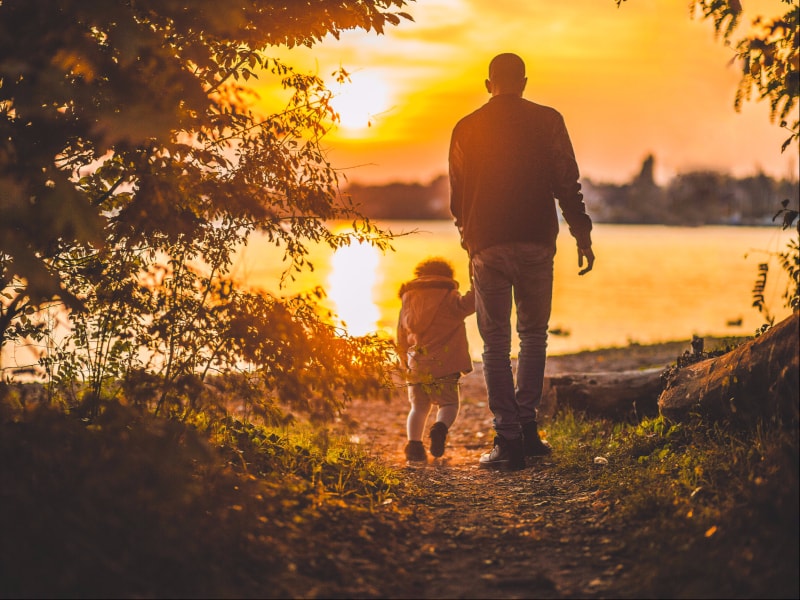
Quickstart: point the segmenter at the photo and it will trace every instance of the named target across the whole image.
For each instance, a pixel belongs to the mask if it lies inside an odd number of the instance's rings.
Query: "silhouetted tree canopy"
[[[35,309],[56,297],[75,310],[71,342],[86,351],[82,364],[75,363],[74,353],[44,356],[48,368],[72,359],[72,373],[61,364],[61,374],[95,373],[97,394],[104,374],[132,373],[132,364],[152,372],[152,364],[138,365],[140,347],[159,357],[157,373],[174,386],[199,370],[205,376],[247,359],[269,366],[267,381],[298,367],[292,356],[317,374],[338,371],[334,358],[376,366],[318,320],[309,301],[282,302],[265,294],[259,296],[242,293],[227,276],[232,255],[254,230],[285,249],[290,269],[304,267],[307,241],[323,241],[334,247],[351,242],[352,236],[331,233],[326,219],[353,219],[357,237],[381,244],[378,231],[349,205],[338,203],[338,179],[318,143],[335,116],[321,78],[297,72],[268,53],[276,47],[312,46],[326,36],[354,28],[377,33],[409,16],[399,11],[405,0],[232,1],[116,0],[3,0],[0,4],[0,278],[0,342],[49,334],[46,326],[34,319]],[[256,77],[273,79],[287,90],[289,101],[265,114],[254,113],[254,92],[244,84]],[[297,398],[312,385],[299,370],[281,387],[283,395]],[[310,333],[320,336],[316,354],[300,349]],[[322,395],[350,386],[341,372]]]
[[[331,114],[320,80],[296,73],[264,52],[272,46],[311,46],[326,35],[357,28],[382,32],[386,24],[397,24],[403,15],[389,10],[403,6],[403,0],[317,1],[313,3],[243,1],[224,3],[208,0],[181,2],[166,0],[6,0],[0,4],[0,126],[3,140],[0,152],[0,196],[3,208],[0,247],[5,255],[3,280],[7,283],[14,274],[27,280],[28,292],[41,299],[61,292],[51,259],[70,242],[102,244],[110,233],[143,240],[161,234],[169,237],[193,235],[200,222],[227,214],[271,227],[278,217],[296,213],[327,217],[333,174],[313,141],[323,132],[322,118]],[[248,107],[252,97],[240,84],[259,73],[276,77],[297,93],[290,106],[260,120]],[[302,129],[312,132],[309,140],[300,139]]]

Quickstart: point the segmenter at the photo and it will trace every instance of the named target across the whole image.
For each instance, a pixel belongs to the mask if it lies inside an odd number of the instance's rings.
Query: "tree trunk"
[[[670,420],[681,421],[696,413],[711,419],[731,418],[738,420],[750,420],[759,416],[782,421],[788,425],[796,425],[798,421],[798,399],[800,395],[800,361],[798,357],[800,313],[795,313],[760,336],[745,343],[727,354],[690,365],[679,370],[670,378],[658,401],[660,412]]]
[[[638,420],[646,416],[654,416],[658,414],[657,401],[663,385],[661,376],[664,368],[653,368],[645,370],[585,373],[570,373],[546,377],[539,414],[544,418],[552,417],[557,410],[568,407],[575,411],[595,416],[626,420]]]

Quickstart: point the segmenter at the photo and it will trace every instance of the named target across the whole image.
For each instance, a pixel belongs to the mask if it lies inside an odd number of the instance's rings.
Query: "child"
[[[427,461],[427,455],[422,442],[423,431],[433,403],[438,405],[437,419],[429,431],[431,454],[436,458],[443,456],[447,433],[458,415],[460,401],[458,385],[460,377],[472,370],[472,361],[469,352],[464,318],[475,312],[474,292],[471,288],[464,296],[459,293],[452,266],[442,258],[434,257],[422,261],[414,270],[415,279],[402,285],[398,293],[402,301],[397,330],[397,347],[409,383],[408,394],[411,407],[407,419],[407,443],[405,453],[408,461]]]

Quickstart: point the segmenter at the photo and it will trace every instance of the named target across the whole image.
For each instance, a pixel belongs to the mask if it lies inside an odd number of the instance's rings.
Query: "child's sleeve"
[[[401,363],[404,368],[407,368],[408,338],[408,332],[402,321],[402,312],[398,320],[396,342],[396,347]]]
[[[458,302],[459,308],[465,317],[475,313],[475,296],[474,289],[470,288],[463,296],[461,296]]]

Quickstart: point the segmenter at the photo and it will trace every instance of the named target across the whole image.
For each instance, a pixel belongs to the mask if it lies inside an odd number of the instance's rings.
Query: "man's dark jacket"
[[[534,103],[514,94],[503,94],[492,97],[485,105],[459,121],[453,130],[449,153],[451,196],[450,208],[462,236],[462,242],[471,256],[483,249],[500,243],[522,241],[555,244],[558,228],[555,198],[559,203],[563,215],[580,248],[591,246],[590,233],[593,224],[586,212],[580,185],[578,167],[563,117],[554,109]]]

